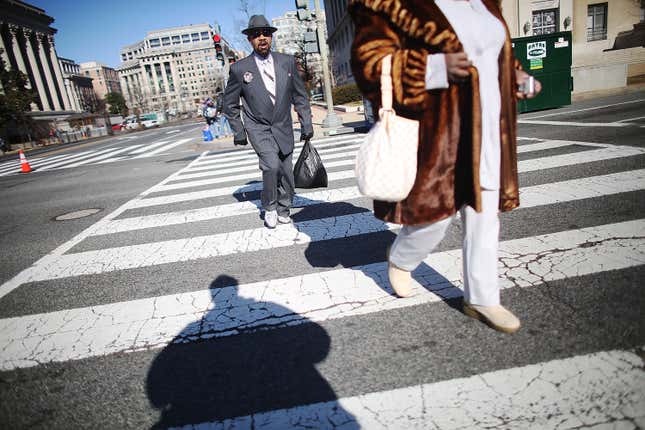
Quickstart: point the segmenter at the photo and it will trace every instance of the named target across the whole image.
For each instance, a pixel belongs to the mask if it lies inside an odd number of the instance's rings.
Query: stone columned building
[[[22,71],[28,78],[29,86],[37,92],[37,101],[32,106],[32,115],[36,118],[53,118],[73,109],[66,90],[62,73],[55,47],[54,38],[57,30],[51,26],[55,19],[46,14],[43,10],[18,0],[0,0],[0,43],[1,57],[7,68]]]

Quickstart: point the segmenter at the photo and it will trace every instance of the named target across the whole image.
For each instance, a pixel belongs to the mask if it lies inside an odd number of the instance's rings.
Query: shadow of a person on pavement
[[[337,398],[332,388],[316,369],[316,364],[325,359],[330,349],[330,337],[320,325],[304,319],[293,311],[276,303],[253,300],[252,295],[259,295],[257,291],[246,289],[241,292],[236,279],[222,274],[212,282],[210,292],[212,300],[209,310],[194,322],[187,325],[155,358],[148,372],[146,383],[147,394],[151,405],[161,413],[155,428],[164,428],[220,421],[226,419],[321,402],[334,402]],[[299,321],[295,326],[285,326],[290,322]],[[347,414],[347,421],[352,421],[351,415]]]
[[[386,228],[386,223],[375,218],[369,209],[344,202],[329,204],[308,206],[292,217],[299,231],[313,238],[323,238],[323,240],[312,240],[305,251],[306,260],[314,267],[333,267],[354,268],[360,270],[369,277],[382,289],[392,295],[394,294],[387,275],[387,262],[389,249],[396,237],[396,233]],[[413,273],[413,278],[429,291],[438,295],[451,307],[461,310],[462,291],[423,261]],[[322,216],[331,218],[328,222],[322,223],[315,221]],[[351,216],[343,221],[333,217]],[[365,232],[360,234],[355,232]]]

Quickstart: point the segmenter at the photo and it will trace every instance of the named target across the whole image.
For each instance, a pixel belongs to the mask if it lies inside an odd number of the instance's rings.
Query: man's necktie
[[[266,60],[263,65],[263,73],[267,79],[267,90],[269,91],[271,100],[274,105],[275,103],[275,79],[272,72],[270,63]]]

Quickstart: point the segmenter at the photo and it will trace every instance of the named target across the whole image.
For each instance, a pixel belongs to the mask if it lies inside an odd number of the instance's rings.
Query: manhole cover
[[[77,219],[93,215],[101,211],[103,209],[95,208],[86,209],[75,211],[60,215],[54,218],[55,220],[60,221]]]

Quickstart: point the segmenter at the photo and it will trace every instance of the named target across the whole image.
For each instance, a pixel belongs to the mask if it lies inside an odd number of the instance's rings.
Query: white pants
[[[499,305],[498,260],[499,224],[498,209],[499,190],[482,190],[482,212],[478,213],[469,206],[464,206],[460,211],[463,227],[463,236],[462,251],[464,282],[464,297],[467,303],[484,306]],[[403,227],[390,249],[389,261],[402,270],[413,271],[442,240],[454,216],[434,223]]]

